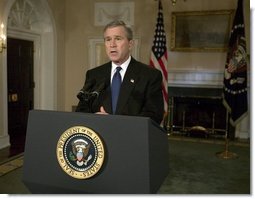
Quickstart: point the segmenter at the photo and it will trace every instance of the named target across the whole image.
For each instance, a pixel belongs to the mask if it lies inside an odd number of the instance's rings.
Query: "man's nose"
[[[110,47],[115,47],[116,46],[116,42],[113,38],[113,40],[111,40],[110,45]]]

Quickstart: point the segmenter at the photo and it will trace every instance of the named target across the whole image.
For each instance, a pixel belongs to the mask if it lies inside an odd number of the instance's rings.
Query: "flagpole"
[[[235,153],[229,151],[229,141],[228,137],[229,127],[228,123],[229,125],[229,114],[227,110],[226,113],[226,123],[225,138],[225,150],[221,152],[217,152],[216,155],[218,158],[227,159],[233,159],[238,157],[239,156]]]
[[[167,116],[167,125],[166,125],[168,137],[169,136],[173,133],[173,106],[174,100],[173,102],[174,98],[172,97],[170,98],[169,99],[168,107]]]

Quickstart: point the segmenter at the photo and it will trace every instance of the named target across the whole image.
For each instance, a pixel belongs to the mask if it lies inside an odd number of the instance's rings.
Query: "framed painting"
[[[234,10],[219,10],[215,11],[203,11],[181,12],[173,12],[172,15],[171,38],[170,41],[171,45],[170,47],[172,51],[226,51],[230,34],[233,18]]]

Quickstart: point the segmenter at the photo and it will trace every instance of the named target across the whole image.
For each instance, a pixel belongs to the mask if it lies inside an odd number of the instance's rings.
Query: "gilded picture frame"
[[[202,11],[180,12],[172,12],[172,19],[170,45],[170,49],[173,51],[227,51],[228,43],[233,20],[233,10],[218,10],[216,11]]]

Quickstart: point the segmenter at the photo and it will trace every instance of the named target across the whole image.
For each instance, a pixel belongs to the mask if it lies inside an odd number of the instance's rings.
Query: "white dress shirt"
[[[117,67],[119,66],[123,69],[121,71],[120,69],[120,74],[123,82],[123,79],[129,64],[131,60],[131,56],[129,56],[129,57],[123,64],[119,65],[116,65],[116,64],[112,62],[111,75],[111,83],[112,81],[113,75],[115,74],[116,70]]]

